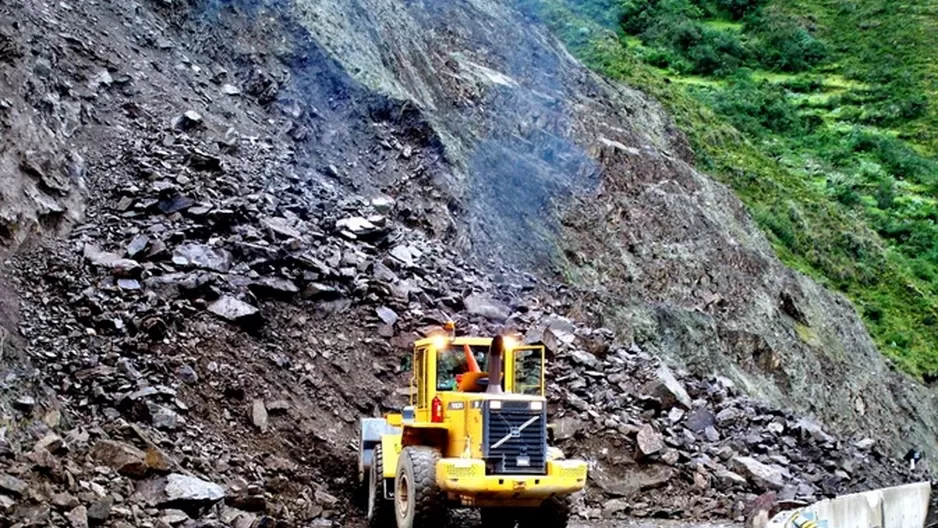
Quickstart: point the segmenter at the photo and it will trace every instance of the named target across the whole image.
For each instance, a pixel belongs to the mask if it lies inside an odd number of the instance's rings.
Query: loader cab
[[[430,421],[431,402],[440,393],[462,392],[471,393],[486,392],[491,381],[488,377],[489,362],[488,357],[493,338],[465,337],[452,337],[441,333],[415,342],[412,362],[411,403],[415,410],[417,422]],[[538,397],[544,397],[545,354],[543,345],[521,345],[506,341],[504,355],[501,359],[500,378],[501,393]],[[477,379],[477,383],[470,384],[468,378]]]

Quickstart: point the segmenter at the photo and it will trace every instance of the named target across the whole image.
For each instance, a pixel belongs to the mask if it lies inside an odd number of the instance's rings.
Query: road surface
[[[628,520],[572,522],[569,528],[742,528],[742,524],[728,523],[697,523],[681,521],[662,520],[652,519],[630,519]]]

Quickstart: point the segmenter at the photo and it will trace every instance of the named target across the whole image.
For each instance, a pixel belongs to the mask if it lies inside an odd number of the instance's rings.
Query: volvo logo
[[[521,435],[521,431],[519,427],[512,427],[510,430],[510,434],[511,438],[519,438]]]

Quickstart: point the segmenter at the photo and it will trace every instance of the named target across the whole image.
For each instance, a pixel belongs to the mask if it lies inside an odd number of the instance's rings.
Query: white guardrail
[[[924,528],[928,512],[931,490],[931,483],[924,482],[835,497],[801,508],[778,513],[769,522],[766,528]]]

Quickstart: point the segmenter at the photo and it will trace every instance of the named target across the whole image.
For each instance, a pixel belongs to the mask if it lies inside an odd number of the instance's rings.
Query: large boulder
[[[658,368],[655,373],[655,378],[648,383],[645,388],[645,392],[649,395],[659,400],[663,407],[668,408],[678,405],[688,409],[692,406],[692,401],[685,389],[666,365],[662,364]]]
[[[777,467],[764,464],[753,458],[742,456],[738,456],[732,459],[737,470],[747,475],[748,480],[761,488],[771,490],[781,490],[785,485],[783,472]]]
[[[138,485],[136,491],[149,506],[176,508],[188,512],[192,512],[215,503],[225,498],[226,492],[222,487],[214,483],[196,477],[175,473],[163,477],[142,481]]]

